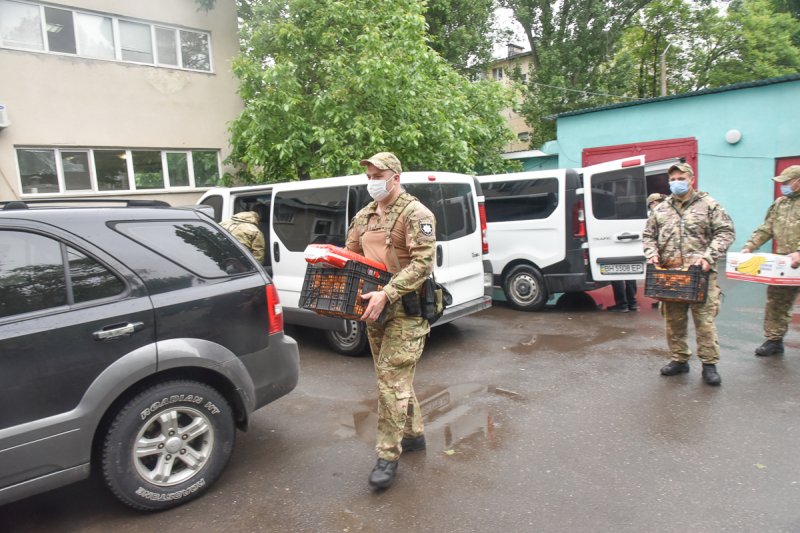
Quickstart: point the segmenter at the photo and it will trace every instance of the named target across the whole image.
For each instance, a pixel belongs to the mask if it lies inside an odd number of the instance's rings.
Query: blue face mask
[[[684,181],[671,181],[669,184],[672,194],[678,196],[682,196],[689,191],[689,186],[688,182]]]
[[[792,185],[784,184],[780,186],[781,194],[784,196],[789,196],[793,194],[794,194],[794,192],[791,186]]]

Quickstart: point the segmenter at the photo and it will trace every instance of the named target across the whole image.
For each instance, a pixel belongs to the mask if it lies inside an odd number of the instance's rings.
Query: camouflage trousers
[[[797,295],[800,294],[800,286],[777,286],[771,285],[767,287],[767,299],[764,322],[764,331],[765,337],[769,340],[781,340],[787,332],[789,323],[792,317],[792,312]]]
[[[396,461],[402,452],[401,443],[403,436],[414,437],[422,435],[424,431],[421,409],[413,388],[413,381],[417,363],[423,351],[425,339],[430,329],[428,322],[420,317],[409,317],[402,312],[402,305],[399,301],[391,305],[388,314],[389,318],[382,324],[372,324],[368,326],[367,332],[376,372],[379,395],[376,452],[379,458],[389,461]]]
[[[692,353],[688,345],[688,315],[691,310],[696,333],[697,354],[704,364],[718,364],[720,354],[718,337],[715,325],[715,318],[719,312],[720,300],[720,290],[716,282],[717,274],[712,272],[709,277],[708,293],[706,302],[702,304],[691,304],[676,302],[662,302],[661,313],[665,317],[667,342],[672,355],[672,360],[685,363],[690,358]]]

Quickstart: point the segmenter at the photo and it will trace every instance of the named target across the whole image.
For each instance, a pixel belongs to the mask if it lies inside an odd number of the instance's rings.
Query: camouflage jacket
[[[752,251],[756,250],[768,240],[773,239],[776,244],[776,254],[787,255],[800,250],[800,194],[790,196],[784,196],[776,200],[769,208],[763,224],[754,231],[744,246]]]
[[[643,236],[644,254],[648,259],[658,254],[660,266],[667,268],[678,268],[691,265],[700,257],[708,261],[713,271],[719,257],[724,254],[735,238],[733,222],[722,206],[705,192],[693,192],[691,196],[685,203],[678,200],[673,194],[654,208],[647,222]]]
[[[235,215],[230,219],[221,222],[220,225],[229,232],[241,243],[250,250],[253,255],[259,262],[263,264],[265,253],[265,244],[264,237],[258,226],[259,218],[255,212],[241,212]]]
[[[435,217],[422,203],[409,193],[403,192],[388,209],[383,221],[378,221],[377,202],[371,202],[355,215],[348,230],[346,247],[350,250],[363,255],[362,238],[367,231],[382,231],[386,233],[386,245],[394,247],[395,252],[388,254],[388,258],[380,257],[368,257],[368,258],[385,262],[394,275],[390,283],[383,288],[390,302],[395,302],[404,295],[417,290],[434,269],[436,249]],[[400,269],[391,266],[396,263],[396,257],[400,264]]]

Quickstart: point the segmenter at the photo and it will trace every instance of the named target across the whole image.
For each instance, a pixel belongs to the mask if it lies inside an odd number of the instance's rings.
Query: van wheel
[[[126,403],[117,413],[103,441],[101,461],[103,476],[108,487],[123,503],[140,510],[152,511],[170,508],[193,499],[205,492],[221,474],[231,455],[235,438],[234,416],[231,407],[224,397],[214,389],[200,382],[181,380],[158,384],[144,391]]]
[[[525,311],[538,311],[543,309],[548,299],[547,290],[541,273],[534,267],[527,265],[518,265],[512,269],[505,278],[504,285],[504,292],[508,303],[512,308]]]
[[[337,352],[344,355],[356,357],[366,355],[368,343],[365,325],[361,322],[354,320],[346,320],[346,333],[330,330],[325,330],[325,336],[327,341],[332,348]]]

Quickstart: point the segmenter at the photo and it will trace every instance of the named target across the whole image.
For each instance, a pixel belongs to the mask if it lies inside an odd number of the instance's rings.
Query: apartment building
[[[487,63],[482,77],[494,80],[505,85],[510,85],[513,81],[514,73],[518,72],[522,82],[526,82],[531,68],[531,52],[527,52],[522,48],[513,44],[508,44],[506,57]],[[528,151],[531,128],[525,121],[523,117],[511,108],[506,108],[501,112],[507,122],[509,127],[515,134],[517,139],[507,144],[504,148],[505,153],[509,154],[517,152]],[[520,94],[520,103],[522,98]]]
[[[244,108],[230,66],[239,49],[236,5],[232,0],[218,0],[209,12],[193,0],[70,0],[67,4],[24,0],[0,0],[0,200],[73,197],[129,197],[163,199],[174,205],[194,203],[204,190],[218,183],[229,151],[227,125]]]

